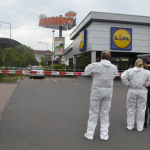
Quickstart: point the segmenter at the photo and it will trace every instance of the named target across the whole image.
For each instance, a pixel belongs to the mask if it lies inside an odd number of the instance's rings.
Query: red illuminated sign
[[[73,18],[59,17],[50,17],[48,18],[40,19],[39,24],[39,26],[66,26],[67,25],[68,26],[72,24]]]

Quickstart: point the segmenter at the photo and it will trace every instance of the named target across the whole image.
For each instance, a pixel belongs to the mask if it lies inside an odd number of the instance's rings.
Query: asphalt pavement
[[[132,131],[128,131],[126,128],[126,102],[127,88],[117,79],[114,84],[114,88],[111,111],[110,112],[110,131],[109,135],[110,137],[108,141],[104,141],[100,140],[99,135],[99,120],[94,136],[94,140],[90,141],[84,138],[84,134],[86,131],[90,98],[90,94],[92,82],[91,78],[85,78],[79,77],[77,78],[51,78],[47,81],[37,79],[33,80],[25,79],[26,80],[21,80],[19,84],[16,88],[6,109],[0,121],[0,150],[148,150],[150,146],[150,126],[142,132],[138,132],[136,128]]]

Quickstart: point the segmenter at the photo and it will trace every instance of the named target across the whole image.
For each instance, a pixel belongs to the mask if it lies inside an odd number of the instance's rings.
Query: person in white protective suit
[[[96,126],[97,125],[98,115],[100,115],[100,126],[101,124],[100,133],[100,139],[104,140],[108,140],[109,136],[108,134],[109,130],[109,113],[111,105],[112,96],[113,92],[113,82],[118,73],[117,67],[114,65],[109,61],[111,58],[111,53],[108,51],[106,50],[101,53],[101,60],[102,61],[89,64],[85,69],[85,74],[90,75],[92,74],[93,76],[93,82],[91,90],[90,103],[89,113],[89,117],[87,125],[87,131],[84,135],[85,138],[91,140],[93,140],[93,138]]]
[[[143,129],[145,115],[147,96],[147,91],[146,87],[149,86],[150,86],[150,72],[147,70],[145,70],[141,67],[143,66],[143,62],[141,59],[137,59],[135,63],[135,67],[133,68],[131,68],[123,72],[121,76],[122,81],[125,85],[129,87],[129,89],[127,95],[127,128],[128,130],[132,130],[134,128],[135,118],[136,116],[137,131],[142,131]]]

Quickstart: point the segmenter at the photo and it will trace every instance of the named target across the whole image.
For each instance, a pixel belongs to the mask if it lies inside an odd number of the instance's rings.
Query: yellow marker
[[[33,78],[32,79],[33,81]]]
[[[48,77],[47,80],[48,82]]]
[[[20,80],[20,75],[19,78]]]

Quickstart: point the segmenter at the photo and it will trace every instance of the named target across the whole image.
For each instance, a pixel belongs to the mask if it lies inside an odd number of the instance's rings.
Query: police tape
[[[45,71],[41,72],[37,71],[29,71],[15,70],[0,70],[0,73],[4,73],[15,74],[28,74],[39,75],[43,75],[41,74],[46,75],[67,75],[82,76],[90,76],[88,75],[84,72],[64,72],[50,71]],[[122,73],[118,73],[117,77],[118,76],[121,76]]]

